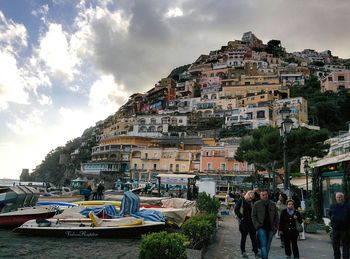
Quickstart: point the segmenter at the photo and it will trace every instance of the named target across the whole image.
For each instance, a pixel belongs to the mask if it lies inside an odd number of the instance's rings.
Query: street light
[[[308,160],[305,160],[304,163],[304,170],[306,178],[306,199],[308,195],[308,180],[309,170],[310,168]]]
[[[288,170],[287,149],[287,137],[291,130],[293,125],[293,121],[289,118],[291,111],[285,104],[284,105],[281,109],[280,112],[282,119],[281,125],[279,129],[280,129],[280,134],[283,138],[283,148],[284,168],[285,173],[284,178],[284,190],[286,193],[289,192],[289,174]]]

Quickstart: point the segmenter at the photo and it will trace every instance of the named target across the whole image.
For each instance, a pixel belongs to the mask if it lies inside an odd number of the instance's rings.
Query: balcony
[[[149,160],[156,161],[160,160],[160,158],[154,157],[142,157],[141,160]]]

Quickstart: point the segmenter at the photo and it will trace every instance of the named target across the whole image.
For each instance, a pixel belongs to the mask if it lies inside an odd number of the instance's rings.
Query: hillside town
[[[290,87],[302,87],[310,76],[317,77],[321,82],[321,92],[331,91],[335,92],[350,88],[350,70],[345,67],[344,60],[332,55],[330,50],[319,52],[309,49],[299,52],[287,53],[278,40],[272,40],[265,44],[251,32],[245,32],[240,40],[229,41],[227,45],[199,56],[197,60],[191,64],[174,69],[168,77],[160,79],[154,87],[144,93],[136,93],[130,96],[128,101],[113,115],[102,121],[97,122],[94,134],[98,144],[92,148],[91,160],[81,164],[81,174],[87,176],[102,176],[113,175],[115,179],[140,183],[155,182],[158,173],[188,173],[215,178],[222,187],[235,180],[235,176],[241,175],[250,176],[255,170],[254,165],[246,162],[240,162],[235,159],[236,152],[240,142],[239,132],[247,133],[251,130],[266,126],[279,128],[282,122],[281,109],[288,107],[293,128],[305,128],[312,131],[320,130],[319,126],[312,125],[309,121],[307,100],[302,97],[290,97]],[[78,154],[78,149],[70,155]],[[278,172],[283,175],[283,168]]]

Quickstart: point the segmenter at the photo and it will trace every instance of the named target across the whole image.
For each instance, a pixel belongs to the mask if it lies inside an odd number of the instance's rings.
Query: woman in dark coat
[[[285,253],[287,258],[291,258],[291,254],[293,250],[293,254],[295,259],[299,258],[299,252],[297,242],[299,235],[299,233],[296,227],[296,222],[297,220],[300,224],[302,223],[302,219],[301,215],[295,208],[295,204],[294,200],[288,200],[287,203],[287,208],[283,210],[282,211],[280,216],[279,231],[281,236],[283,234],[284,239],[284,243]],[[292,246],[292,251],[291,250],[291,244]]]
[[[253,224],[251,215],[252,211],[253,202],[254,196],[254,192],[252,191],[248,191],[244,197],[237,201],[235,208],[235,213],[239,219],[240,223],[239,226],[239,230],[241,233],[241,241],[240,246],[242,255],[244,258],[248,258],[248,256],[246,252],[245,247],[247,236],[249,234],[251,241],[253,249],[254,254],[255,252],[255,257],[258,258],[258,242],[256,236],[256,231]]]

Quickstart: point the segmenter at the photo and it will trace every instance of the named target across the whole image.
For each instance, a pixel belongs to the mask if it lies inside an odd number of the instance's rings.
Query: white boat
[[[165,226],[165,222],[159,222],[145,221],[142,219],[131,217],[125,217],[114,219],[99,219],[92,213],[90,213],[89,218],[73,219],[58,219],[36,220],[30,220],[14,230],[15,232],[32,236],[64,237],[75,237],[98,238],[132,238],[139,237],[144,234],[164,230]]]

